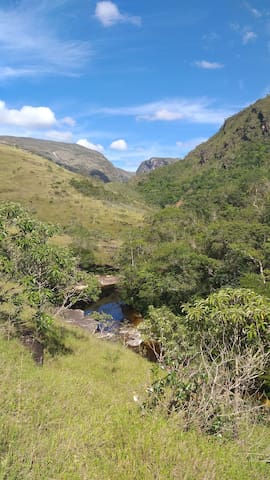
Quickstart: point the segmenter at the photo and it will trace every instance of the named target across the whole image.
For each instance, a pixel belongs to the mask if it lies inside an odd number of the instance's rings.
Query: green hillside
[[[105,184],[101,181],[81,176],[68,171],[41,157],[7,145],[0,145],[0,200],[6,200],[18,202],[27,207],[41,220],[62,225],[66,233],[66,238],[62,237],[62,241],[69,243],[75,238],[85,244],[85,248],[89,248],[96,251],[97,261],[102,263],[111,262],[116,250],[129,231],[130,227],[140,225],[147,208],[136,192],[133,193],[127,185],[110,183]]]
[[[144,178],[134,180],[138,190],[144,193],[147,199],[159,205],[163,206],[177,202],[187,195],[189,199],[197,193],[196,187],[203,188],[208,174],[212,177],[207,188],[212,189],[223,183],[225,188],[229,188],[231,181],[236,179],[237,174],[247,176],[248,172],[246,170],[250,168],[256,178],[261,175],[261,168],[265,169],[262,174],[266,174],[269,160],[270,130],[270,96],[267,96],[227,120],[218,132],[206,142],[200,145],[187,155],[184,160],[152,172]],[[248,182],[252,183],[252,172]]]
[[[169,305],[177,312],[183,302],[205,295],[224,286],[240,286],[249,287],[266,296],[270,295],[270,154],[270,97],[266,97],[226,121],[220,131],[207,142],[198,147],[182,161],[155,171],[136,181],[135,187],[149,203],[163,207],[160,211],[149,218],[140,237],[134,232],[134,249],[133,262],[137,267],[132,270],[134,288],[130,286],[132,282],[128,281],[126,296],[133,299],[145,311],[150,303],[156,306]],[[123,263],[126,267],[130,279],[128,245],[123,252]],[[262,129],[263,124],[267,130]]]

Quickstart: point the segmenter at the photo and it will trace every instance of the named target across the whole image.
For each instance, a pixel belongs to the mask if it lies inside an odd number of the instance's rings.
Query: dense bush
[[[270,302],[249,290],[241,289],[223,289],[205,299],[183,307],[183,315],[175,316],[165,307],[158,309],[150,308],[148,317],[142,328],[148,341],[159,348],[155,350],[158,362],[164,368],[164,374],[153,381],[146,404],[147,407],[162,406],[168,414],[176,410],[186,428],[196,427],[209,433],[236,434],[239,424],[244,420],[253,421],[262,418],[262,410],[258,405],[259,395],[263,395],[264,375],[270,364]]]

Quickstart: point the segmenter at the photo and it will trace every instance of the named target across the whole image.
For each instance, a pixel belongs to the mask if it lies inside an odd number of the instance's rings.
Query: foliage
[[[211,340],[214,339],[214,348],[218,349],[224,346],[233,348],[235,346],[237,352],[240,352],[248,347],[252,347],[255,350],[262,346],[268,351],[270,347],[270,301],[256,294],[250,290],[244,289],[237,289],[227,288],[214,293],[204,300],[195,301],[193,305],[185,305],[183,309],[187,329],[194,343],[198,346],[202,340],[208,344],[208,349],[211,344]]]
[[[239,423],[245,418],[249,421],[257,419],[263,415],[254,402],[254,397],[264,388],[262,376],[270,366],[270,302],[252,291],[243,289],[224,289],[211,295],[204,300],[199,300],[182,308],[184,316],[176,317],[167,308],[149,310],[149,315],[143,328],[149,339],[159,343],[158,360],[166,372],[162,377],[155,380],[149,392],[147,407],[163,405],[167,412],[177,411],[186,427],[194,426],[209,433],[236,433]]]
[[[167,206],[146,218],[145,227],[139,231],[144,254],[137,254],[138,250],[134,250],[133,270],[139,274],[143,271],[153,279],[158,279],[154,302],[150,296],[149,303],[156,306],[167,305],[177,313],[180,304],[196,297],[206,296],[216,289],[229,286],[236,287],[243,285],[248,288],[255,288],[258,293],[269,295],[270,275],[270,232],[268,218],[270,195],[269,157],[270,147],[269,139],[262,145],[255,142],[248,147],[240,143],[233,160],[225,170],[217,159],[210,160],[202,167],[195,163],[196,157],[192,156],[185,160],[156,171],[139,181],[138,189],[143,189],[146,198],[155,202],[164,207],[169,202],[173,201],[175,206]],[[160,285],[159,276],[167,277],[166,284],[172,286],[175,294],[163,295],[164,287]],[[127,268],[127,276],[130,275],[130,259],[126,253],[120,257],[121,264]],[[129,297],[139,302],[143,292],[127,288]],[[127,241],[122,252],[128,252],[129,245]],[[143,289],[148,282],[146,277],[141,285]],[[175,199],[168,198],[173,194]],[[170,182],[176,183],[174,188]]]
[[[127,303],[131,303],[144,313],[147,311],[149,304],[158,307],[165,305],[169,306],[175,313],[179,310],[182,304],[195,296],[204,295],[208,293],[213,283],[213,276],[217,262],[203,254],[194,252],[194,250],[183,242],[176,243],[165,243],[160,246],[153,247],[147,258],[138,258],[134,266],[126,266],[124,273],[124,277],[121,286],[122,296]]]
[[[98,299],[99,289],[96,279],[92,276],[80,271],[77,267],[77,260],[68,249],[51,244],[50,240],[60,229],[51,225],[47,225],[32,218],[29,213],[17,204],[6,203],[1,205],[0,212],[0,264],[1,272],[4,277],[4,282],[17,282],[8,286],[3,283],[1,291],[3,304],[10,304],[14,306],[10,310],[9,319],[18,334],[29,332],[46,346],[48,339],[53,337],[53,319],[49,313],[53,305],[62,308],[68,307],[82,299]],[[31,315],[31,320],[26,326],[22,320],[24,309],[30,309]],[[6,317],[2,315],[4,321]]]

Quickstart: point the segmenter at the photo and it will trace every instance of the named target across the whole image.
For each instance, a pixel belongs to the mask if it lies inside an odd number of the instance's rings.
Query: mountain
[[[138,168],[136,172],[137,175],[142,174],[148,173],[156,169],[176,162],[180,160],[179,158],[169,158],[157,157],[153,157],[149,159],[142,162]]]
[[[184,160],[151,172],[147,175],[135,178],[132,182],[134,186],[144,197],[148,204],[162,207],[147,218],[140,238],[135,238],[141,249],[133,252],[133,262],[137,269],[129,270],[130,259],[127,254],[124,267],[128,269],[125,280],[125,298],[132,298],[134,303],[144,315],[150,304],[159,307],[166,304],[177,314],[181,305],[195,298],[204,297],[223,287],[246,287],[270,299],[270,101],[269,95],[229,118],[214,136],[188,154]]]
[[[51,141],[20,137],[4,136],[0,136],[0,143],[14,146],[41,156],[67,169],[84,175],[96,177],[106,183],[112,181],[118,181],[122,182],[127,181],[133,174],[114,167],[112,163],[108,161],[104,155],[94,150],[89,149],[79,145],[67,143]]]
[[[218,132],[207,141],[198,146],[181,161],[153,171],[145,177],[140,177],[136,179],[137,190],[144,194],[147,200],[162,206],[175,203],[182,200],[188,196],[189,200],[196,195],[198,188],[208,188],[208,192],[216,190],[218,184],[223,185],[231,189],[236,179],[236,170],[240,177],[255,169],[257,176],[263,166],[270,165],[268,152],[270,148],[270,95],[248,107],[226,120]],[[207,177],[210,184],[211,176],[215,176],[215,185],[207,185]]]
[[[270,137],[270,96],[263,98],[229,118],[225,120],[223,125],[219,131],[207,141],[197,147],[185,157],[186,160],[195,159],[202,165],[212,160],[216,160],[225,168],[229,167],[233,162],[238,151],[244,146],[260,142],[265,143]]]

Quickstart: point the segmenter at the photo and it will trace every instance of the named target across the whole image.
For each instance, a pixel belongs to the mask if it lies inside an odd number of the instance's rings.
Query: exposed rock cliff
[[[136,172],[136,174],[141,174],[148,173],[156,169],[176,162],[180,160],[179,158],[167,158],[157,157],[153,157],[141,163]]]

